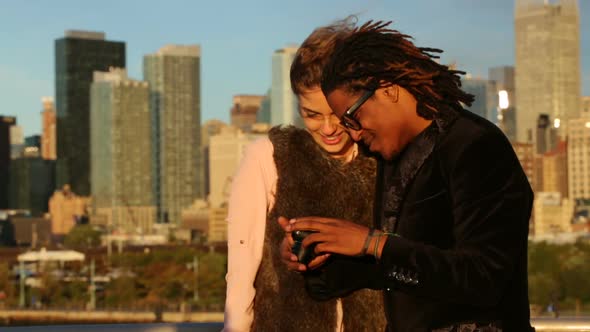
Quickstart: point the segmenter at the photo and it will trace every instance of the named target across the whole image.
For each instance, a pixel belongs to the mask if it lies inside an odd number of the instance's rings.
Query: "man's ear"
[[[397,85],[391,85],[384,88],[383,89],[383,93],[385,97],[389,99],[392,103],[396,103],[398,102],[399,94],[399,86]]]

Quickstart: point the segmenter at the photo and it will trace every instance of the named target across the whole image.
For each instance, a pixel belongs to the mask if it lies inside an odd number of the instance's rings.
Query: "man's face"
[[[354,112],[353,116],[359,123],[362,129],[356,130],[347,128],[353,140],[358,141],[362,140],[372,152],[376,152],[382,155],[384,159],[391,160],[407,145],[412,138],[409,124],[412,119],[412,114],[417,118],[415,100],[406,90],[396,85],[377,89],[372,97],[367,100]],[[346,111],[362,97],[363,92],[351,94],[342,89],[336,89],[327,96],[328,103],[336,115],[341,119]],[[403,97],[410,97],[405,101]]]

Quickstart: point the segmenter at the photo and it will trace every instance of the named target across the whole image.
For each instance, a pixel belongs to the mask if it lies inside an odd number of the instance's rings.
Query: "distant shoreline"
[[[96,324],[157,323],[210,322],[223,322],[223,312],[162,312],[160,317],[156,317],[156,313],[152,311],[129,312],[121,311],[106,311],[58,310],[0,310],[0,326],[36,326],[34,325]]]

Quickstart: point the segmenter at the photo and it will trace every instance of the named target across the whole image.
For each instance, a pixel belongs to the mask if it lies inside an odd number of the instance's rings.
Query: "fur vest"
[[[334,217],[350,220],[367,226],[372,225],[376,164],[375,160],[360,153],[353,161],[346,163],[330,157],[313,139],[307,131],[293,127],[275,127],[268,134],[274,148],[274,159],[277,169],[278,179],[274,206],[268,215],[262,261],[255,281],[256,295],[254,301],[254,320],[251,331],[274,332],[302,331],[325,332],[335,332],[337,322],[337,300],[317,301],[311,299],[305,290],[304,278],[300,273],[289,271],[281,260],[280,245],[285,235],[277,220],[280,215],[289,218],[308,216]],[[383,331],[386,323],[383,311],[382,292],[365,289],[355,292],[342,299],[344,330],[353,332],[372,331]]]

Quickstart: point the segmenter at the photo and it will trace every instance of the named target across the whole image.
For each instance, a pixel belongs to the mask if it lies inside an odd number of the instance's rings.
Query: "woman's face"
[[[299,100],[300,111],[305,127],[312,136],[317,144],[318,144],[331,155],[336,158],[348,156],[352,151],[354,143],[344,128],[339,123],[338,117],[334,114],[320,88],[318,87],[303,92],[298,96]]]

